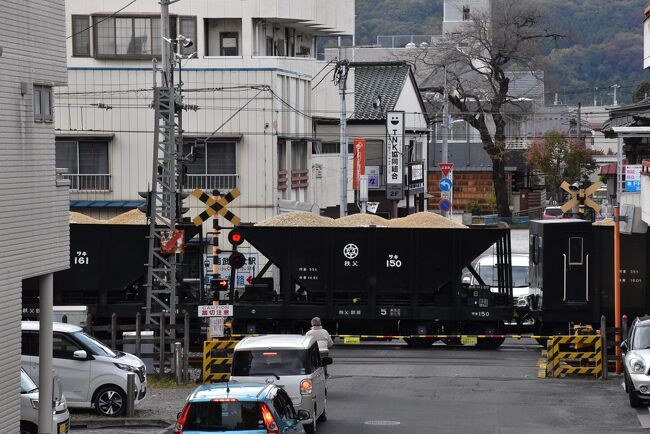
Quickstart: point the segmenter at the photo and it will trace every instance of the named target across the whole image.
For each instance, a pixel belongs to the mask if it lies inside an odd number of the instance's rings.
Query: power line
[[[102,19],[96,21],[92,24],[86,28],[75,33],[74,33],[65,39],[69,39],[94,27],[95,26],[109,19],[114,17],[120,12],[127,8],[137,1],[138,0],[133,0],[121,8],[110,15],[102,18]]]

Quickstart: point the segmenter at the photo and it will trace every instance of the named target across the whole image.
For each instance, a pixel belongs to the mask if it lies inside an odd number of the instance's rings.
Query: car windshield
[[[563,213],[561,209],[562,208],[547,208],[544,212],[548,215],[555,216],[561,216]]]
[[[21,370],[21,380],[20,384],[21,388],[21,393],[29,393],[37,391],[38,389],[36,385],[25,371]]]
[[[117,354],[107,346],[98,340],[82,331],[73,333],[74,337],[91,351],[94,355],[105,356],[114,358],[117,357]]]
[[[234,376],[260,376],[303,375],[307,373],[306,364],[306,356],[307,352],[303,350],[254,350],[252,351],[235,351],[233,358],[233,362],[232,371]]]
[[[650,348],[650,326],[641,326],[637,327],[634,333],[633,349],[646,349]]]
[[[229,402],[220,402],[216,400],[207,402],[191,402],[186,421],[183,428],[188,431],[200,431],[202,432],[223,431],[265,430],[265,427],[258,402],[243,402],[239,401]]]
[[[529,286],[528,277],[528,272],[529,270],[527,266],[513,266],[512,269],[513,287],[516,288],[525,287]],[[494,287],[498,286],[498,275],[496,266],[492,265],[481,265],[479,269],[479,274],[484,281],[486,285]]]

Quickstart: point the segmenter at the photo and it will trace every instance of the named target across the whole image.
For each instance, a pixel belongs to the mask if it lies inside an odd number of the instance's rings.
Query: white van
[[[266,336],[248,337],[239,342],[234,349],[231,380],[248,383],[255,382],[260,383],[271,382],[283,388],[290,397],[295,408],[307,410],[310,414],[310,418],[302,421],[305,429],[309,433],[315,432],[317,421],[326,421],[327,395],[326,381],[324,366],[332,363],[331,357],[321,357],[318,344],[315,338],[311,336],[295,335],[264,335]]]
[[[531,293],[529,281],[529,255],[513,253],[511,257],[513,297],[516,306],[521,307],[525,307],[529,305],[529,297]],[[487,285],[491,286],[494,293],[498,285],[498,272],[496,262],[496,256],[492,255],[480,257],[475,266],[476,271]],[[473,285],[480,283],[472,276],[469,281]]]
[[[69,407],[94,408],[103,416],[119,416],[124,412],[126,405],[127,372],[135,372],[136,404],[144,399],[147,390],[146,369],[144,363],[138,358],[130,354],[112,350],[101,342],[84,332],[82,328],[71,324],[53,323],[53,368],[59,379]],[[22,367],[34,381],[38,384],[39,368],[39,321],[22,321]]]
[[[36,385],[22,368],[20,385],[21,393],[20,397],[21,401],[20,420],[20,434],[36,434],[40,431],[38,430],[39,416],[39,390]],[[59,390],[54,392],[53,413],[53,429],[56,434],[67,434],[70,430],[70,417],[65,398],[63,394]]]

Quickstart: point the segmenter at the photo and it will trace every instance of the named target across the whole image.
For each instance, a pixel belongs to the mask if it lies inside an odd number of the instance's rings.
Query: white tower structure
[[[442,24],[443,35],[462,32],[463,28],[471,21],[472,17],[478,14],[484,14],[489,13],[492,4],[492,0],[444,0],[443,25]]]

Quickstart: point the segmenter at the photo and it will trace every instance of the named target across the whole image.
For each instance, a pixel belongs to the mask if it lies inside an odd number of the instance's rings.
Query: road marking
[[[398,421],[377,420],[373,420],[371,421],[366,421],[363,423],[367,425],[382,426],[394,426],[399,425],[402,423]]]
[[[638,419],[643,429],[650,429],[650,410],[647,406],[643,408],[637,408],[636,410]]]

